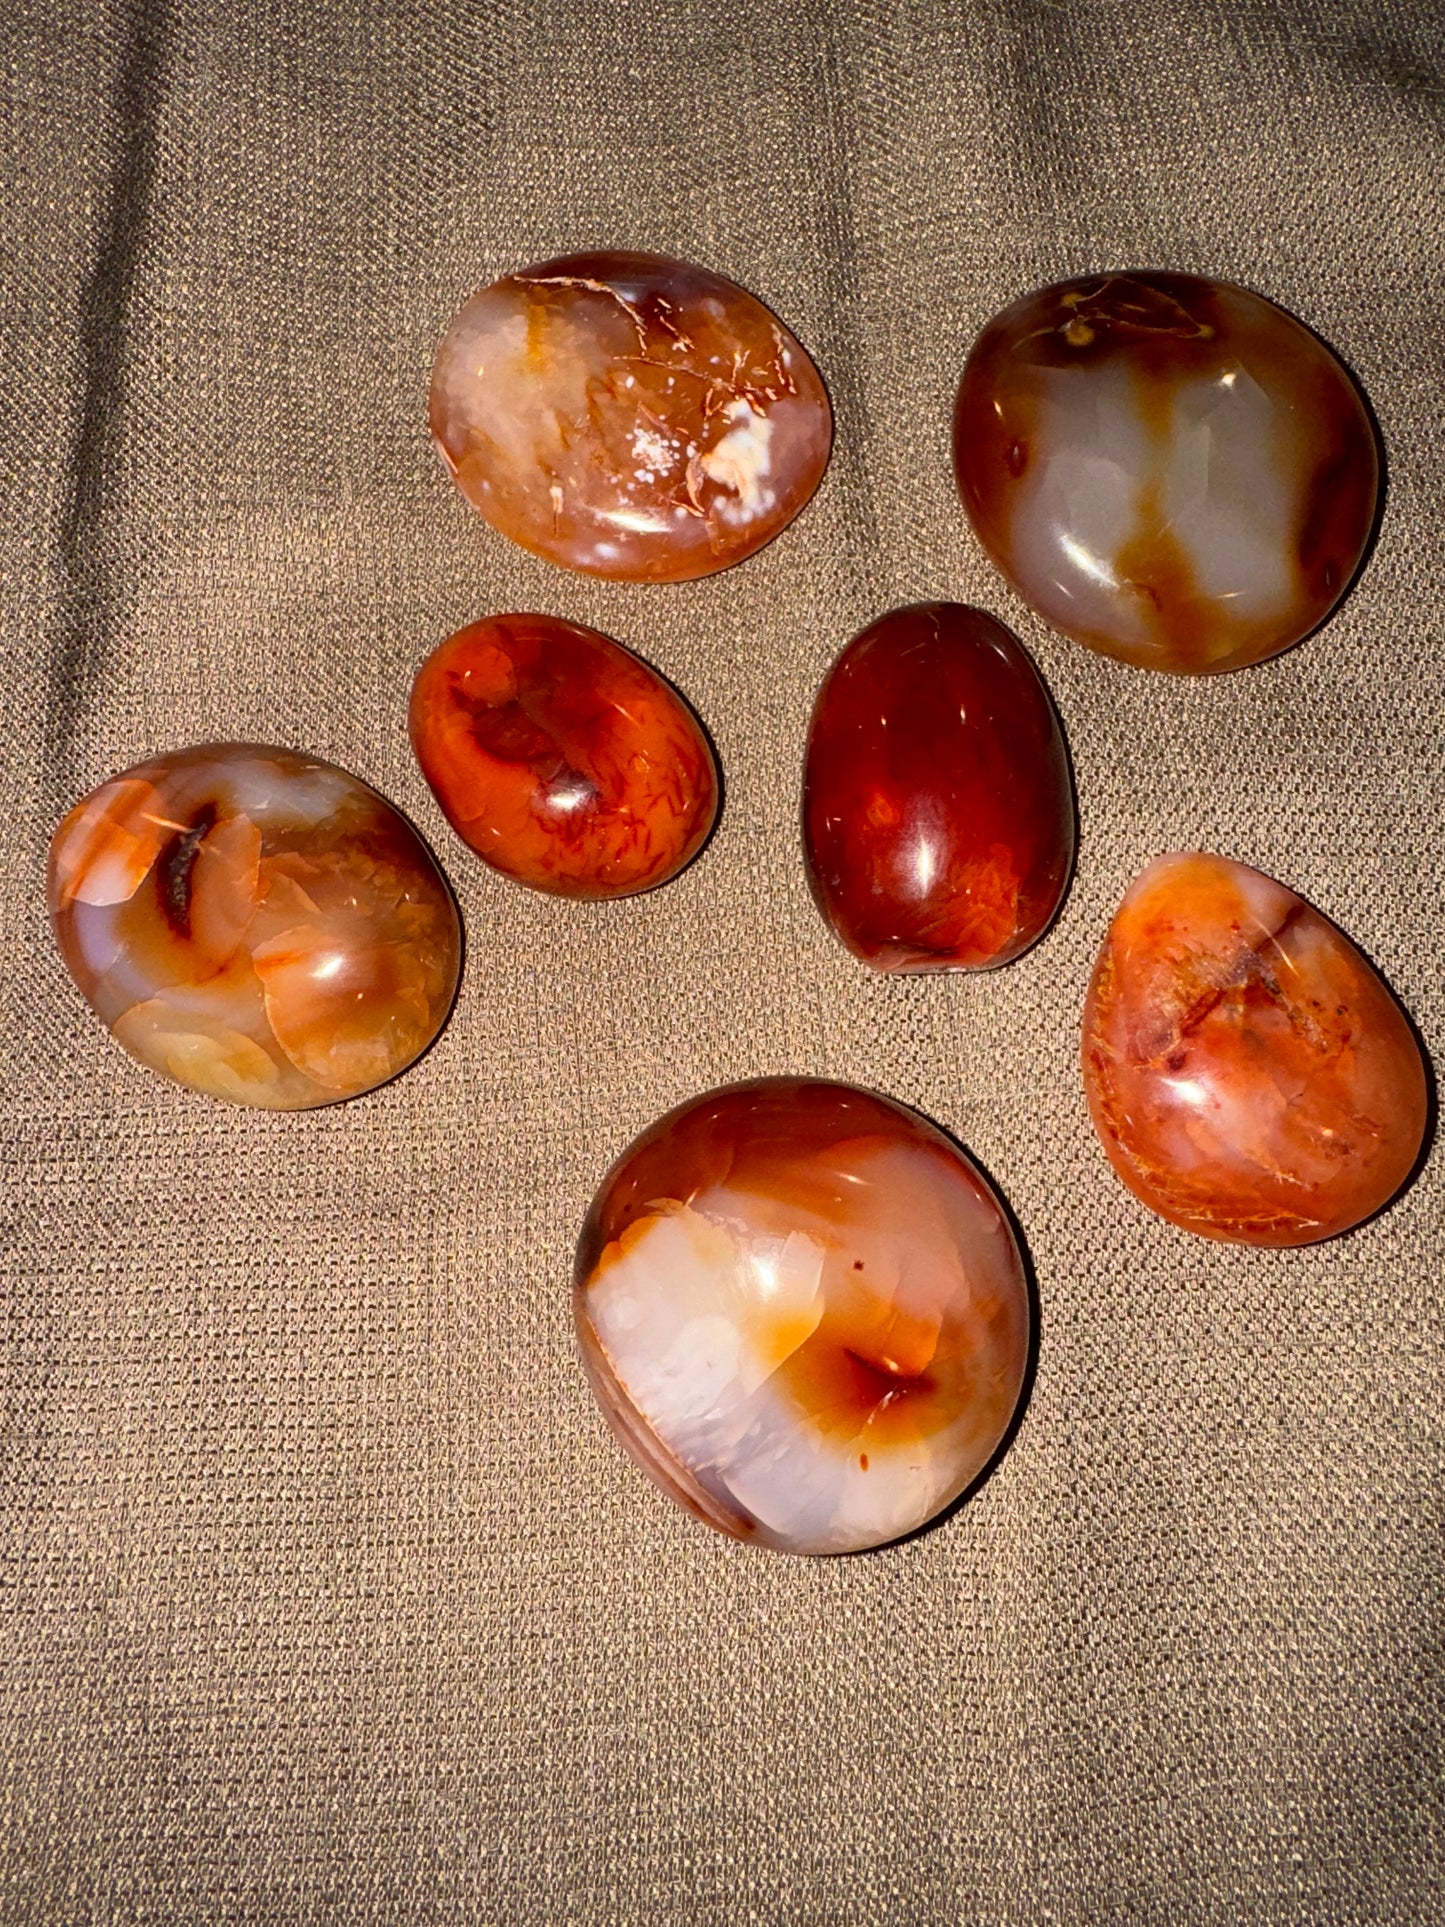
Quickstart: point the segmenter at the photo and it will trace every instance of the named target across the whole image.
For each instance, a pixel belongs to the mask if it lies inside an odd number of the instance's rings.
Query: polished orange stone
[[[674,877],[702,847],[715,821],[719,797],[715,760],[700,723],[678,693],[640,658],[597,631],[547,615],[524,614],[487,618],[456,632],[426,660],[414,681],[409,732],[424,773],[453,828],[492,868],[533,888],[573,898],[613,898],[644,892]]]
[[[1070,873],[1076,836],[1072,789],[1060,725],[1046,687],[1026,650],[1002,625],[982,611],[951,603],[926,603],[895,610],[867,627],[845,648],[825,678],[814,708],[805,761],[803,824],[807,873],[816,903],[843,944],[873,968],[895,972],[982,969],[1008,962],[1036,940],[1056,914]]]
[[[1379,473],[1376,439],[1360,395],[1342,364],[1310,331],[1267,299],[1228,284],[1174,273],[1130,272],[1078,278],[1026,295],[987,324],[969,356],[958,391],[954,429],[955,470],[966,511],[985,549],[1026,602],[1062,633],[1130,664],[1180,673],[1216,673],[1255,663],[1291,645],[1324,620],[1357,570],[1375,518]]]
[[[750,294],[709,270],[648,253],[606,251],[561,257],[508,275],[472,297],[455,317],[436,356],[429,403],[432,434],[459,487],[493,527],[535,554],[576,570],[618,581],[677,581],[706,576],[748,556],[774,538],[809,500],[821,480],[831,445],[832,413],[817,369],[793,335]]]
[[[1290,889],[1252,869],[1216,855],[1176,854],[1159,858],[1133,882],[1116,914],[1093,972],[1084,1014],[1082,1061],[1089,1111],[1109,1159],[1127,1186],[1158,1214],[1205,1237],[1269,1246],[1310,1244],[1348,1229],[1384,1206],[1408,1176],[1422,1145],[1427,1113],[1426,1077],[1420,1049],[1400,1007],[1371,965],[1339,930]]]
[[[422,839],[383,797],[343,770],[286,749],[216,743],[157,757],[105,783],[74,808],[55,833],[47,886],[53,925],[65,962],[85,997],[124,1048],[153,1071],[212,1096],[270,1109],[303,1109],[359,1094],[393,1078],[428,1047],[448,1016],[460,972],[461,928],[451,893]]]
[[[582,1228],[574,1271],[574,1310],[583,1359],[597,1397],[619,1440],[669,1497],[715,1530],[770,1548],[812,1554],[864,1550],[916,1530],[953,1501],[980,1473],[1005,1437],[1022,1388],[1030,1341],[1030,1306],[1021,1255],[997,1196],[961,1148],[917,1114],[871,1092],[819,1080],[763,1079],[715,1090],[680,1106],[638,1136],[603,1180]]]

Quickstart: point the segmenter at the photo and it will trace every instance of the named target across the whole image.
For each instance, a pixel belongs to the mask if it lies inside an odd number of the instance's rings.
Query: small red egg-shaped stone
[[[1205,1237],[1263,1246],[1303,1246],[1345,1231],[1385,1205],[1406,1179],[1420,1151],[1427,1117],[1426,1076],[1419,1046],[1398,1003],[1368,961],[1338,929],[1286,886],[1240,863],[1212,854],[1176,854],[1158,858],[1130,886],[1110,927],[1089,986],[1083,1024],[1083,1074],[1090,1112],[1109,1159],[1127,1187],[1164,1218]]]
[[[473,296],[454,318],[437,354],[431,386],[430,424],[439,449],[458,486],[495,529],[541,557],[613,581],[680,581],[706,576],[750,555],[775,537],[812,497],[826,467],[832,436],[831,408],[815,365],[793,335],[750,293],[706,269],[645,252],[602,251],[559,258],[509,274]]]
[[[825,679],[814,707],[805,762],[803,821],[807,872],[815,900],[837,935],[854,954],[879,971],[910,972],[988,968],[1012,960],[1040,936],[1057,911],[1070,874],[1075,841],[1075,817],[1066,752],[1053,702],[1028,652],[1006,628],[982,611],[952,603],[925,603],[899,609],[871,624],[844,649]]]
[[[1032,609],[1069,637],[1134,665],[1178,673],[1218,673],[1261,661],[1291,645],[1326,618],[1360,563],[1376,515],[1379,469],[1376,439],[1361,396],[1341,363],[1307,327],[1261,296],[1226,283],[1173,273],[1127,272],[1080,277],[1026,295],[989,321],[970,353],[958,390],[954,428],[956,477],[968,518],[993,560]]]
[[[776,1078],[725,1086],[682,1105],[643,1131],[612,1168],[596,1194],[577,1244],[573,1306],[584,1364],[602,1409],[623,1445],[669,1497],[715,1530],[774,1549],[807,1554],[843,1553],[880,1545],[920,1528],[976,1480],[1006,1434],[1023,1387],[1030,1340],[1030,1304],[1021,1254],[997,1195],[962,1150],[927,1120],[876,1094],[837,1083]]]
[[[595,899],[627,896],[651,889],[677,874],[705,843],[719,808],[717,771],[709,742],[695,715],[670,684],[630,651],[596,631],[549,615],[523,614],[487,618],[456,632],[426,660],[415,679],[410,702],[410,735],[423,771],[453,829],[493,868],[523,884],[552,894]]]

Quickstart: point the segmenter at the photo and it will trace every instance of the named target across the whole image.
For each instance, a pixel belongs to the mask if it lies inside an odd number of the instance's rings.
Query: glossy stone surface
[[[1110,1160],[1124,1183],[1161,1216],[1206,1237],[1267,1246],[1308,1244],[1344,1231],[1385,1205],[1406,1178],[1420,1150],[1426,1123],[1426,1079],[1420,1051],[1401,1009],[1374,969],[1341,932],[1294,892],[1256,871],[1218,855],[1174,854],[1154,861],[1131,885],[1113,921],[1091,979],[1083,1025],[1083,1072],[1091,1116]]]
[[[1228,284],[1175,274],[1126,272],[1067,281],[1023,297],[987,324],[968,359],[957,397],[954,447],[959,488],[973,528],[996,564],[1034,611],[1068,636],[1131,664],[1182,673],[1215,673],[1255,663],[1289,646],[1324,620],[1356,571],[1374,521],[1378,487],[1378,447],[1361,398],[1341,363],[1306,328],[1267,300]]]
[[[501,873],[539,890],[582,899],[621,897],[650,889],[674,876],[700,850],[715,820],[719,792],[714,758],[701,726],[682,698],[641,659],[596,631],[551,616],[526,614],[488,618],[456,632],[429,657],[415,679],[410,706],[410,737],[423,770],[454,830]]]
[[[51,845],[48,886],[52,922],[66,964],[90,1004],[130,1054],[168,1078],[222,1099],[272,1109],[307,1108],[354,1096],[389,1080],[428,1047],[450,1012],[460,967],[461,929],[451,895],[426,846],[394,808],[359,779],[306,755],[254,745],[214,744],[163,755],[123,773],[86,797],[63,821]]]
[[[1075,821],[1068,765],[1056,711],[1029,654],[1009,631],[982,611],[951,603],[927,603],[895,610],[863,630],[840,654],[822,685],[813,712],[805,763],[803,821],[806,867],[815,902],[839,938],[856,956],[881,971],[908,972],[986,968],[1009,961],[1038,938],[1058,909],[1073,861]]]
[[[934,1126],[889,1100],[842,1084],[773,1079],[728,1086],[678,1107],[639,1136],[604,1179],[583,1226],[575,1267],[574,1306],[582,1353],[595,1392],[620,1442],[671,1498],[717,1531],[792,1553],[837,1553],[873,1547],[920,1528],[974,1481],[1003,1439],[1020,1393],[1029,1345],[1030,1305],[1019,1251],[993,1191],[964,1154]]]
[[[606,251],[562,257],[510,274],[474,295],[454,317],[432,371],[431,430],[457,485],[494,528],[534,553],[575,570],[616,580],[679,581],[709,575],[757,551],[791,522],[819,486],[831,446],[832,412],[815,366],[795,338],[749,293],[710,271],[654,254]]]

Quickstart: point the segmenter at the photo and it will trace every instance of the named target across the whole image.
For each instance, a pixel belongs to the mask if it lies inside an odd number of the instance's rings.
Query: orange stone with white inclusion
[[[1022,1389],[1030,1339],[1030,1302],[1020,1252],[995,1193],[963,1151],[924,1118],[877,1094],[837,1083],[777,1078],[732,1085],[687,1102],[643,1131],[607,1175],[588,1214],[577,1248],[573,1301],[583,1360],[601,1406],[620,1442],[668,1496],[714,1530],[773,1549],[817,1555],[862,1550],[916,1531],[976,1480],[1005,1437]]]
[[[702,847],[717,815],[718,781],[711,747],[695,715],[672,687],[640,658],[594,629],[545,615],[523,614],[487,618],[460,630],[437,649],[417,673],[410,704],[410,735],[423,771],[455,831],[494,869],[532,888],[574,898],[614,898],[646,891],[676,875]]]
[[[792,334],[753,295],[708,270],[654,254],[610,251],[564,256],[508,275],[471,297],[455,317],[436,356],[430,395],[430,428],[457,485],[493,527],[535,554],[576,570],[614,580],[676,582],[709,575],[761,549],[797,515],[821,481],[831,445],[832,414],[817,368]]]
[[[49,861],[49,907],[63,959],[89,1003],[129,1054],[169,1079],[218,1098],[274,1110],[309,1108],[360,1094],[393,1078],[428,1047],[447,1018],[457,986],[461,951],[460,922],[447,885],[421,838],[383,796],[341,769],[286,749],[220,743],[159,756],[103,784],[72,810],[54,836]]]
[[[1343,1232],[1384,1206],[1405,1181],[1421,1149],[1428,1111],[1422,1054],[1402,1010],[1369,962],[1339,930],[1292,890],[1247,866],[1216,855],[1181,853],[1158,858],[1129,886],[1091,976],[1083,1024],[1083,1076],[1093,1122],[1113,1166],[1128,1187],[1158,1214],[1205,1237],[1264,1246],[1303,1245]]]

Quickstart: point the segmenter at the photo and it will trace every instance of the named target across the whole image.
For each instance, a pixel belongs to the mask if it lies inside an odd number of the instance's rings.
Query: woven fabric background
[[[1442,1188],[1438,1156],[1394,1210],[1342,1242],[1281,1254],[1206,1245],[1155,1221],[1114,1182],[1089,1129],[1074,1058],[1091,955],[1126,881],[1162,849],[1209,846],[1276,873],[1345,925],[1388,975],[1438,1061],[1444,1048],[1441,827],[1445,24],[1428,0],[334,0],[309,7],[10,0],[1,17],[0,546],[5,707],[0,934],[4,1424],[0,1461],[0,1918],[26,1922],[1420,1922],[1442,1913]],[[591,1189],[620,1147],[660,1110],[718,1081],[787,1070],[859,1080],[921,1107],[969,1144],[1019,1215],[1038,1277],[1041,1351],[1027,1416],[996,1474],[945,1526],[892,1551],[830,1563],[772,1557],[708,1536],[653,1492],[606,1435],[573,1354],[570,1249]],[[1356,371],[1382,423],[1389,496],[1374,559],[1335,621],[1282,660],[1210,683],[1133,673],[1049,633],[1005,589],[966,528],[949,476],[949,404],[969,342],[989,315],[1031,285],[1115,264],[1198,270],[1256,286],[1321,331]],[[63,972],[44,920],[43,855],[59,814],[105,776],[158,750],[228,736],[303,746],[365,776],[415,816],[455,879],[470,938],[464,994],[443,1043],[390,1089],[321,1114],[252,1114],[162,1085],[111,1044]],[[797,329],[832,387],[839,440],[817,502],[772,549],[718,579],[673,589],[599,585],[538,563],[489,533],[447,481],[424,427],[428,366],[445,322],[474,286],[549,253],[615,243],[693,257],[748,285]],[[848,960],[807,901],[794,813],[811,694],[842,642],[884,608],[926,596],[981,602],[1018,629],[1054,688],[1078,768],[1082,858],[1064,917],[1045,944],[993,977],[886,982]],[[415,666],[464,620],[517,607],[575,616],[639,649],[687,690],[717,738],[729,787],[720,835],[675,886],[611,908],[546,901],[487,874],[448,833],[408,753],[403,710]]]

